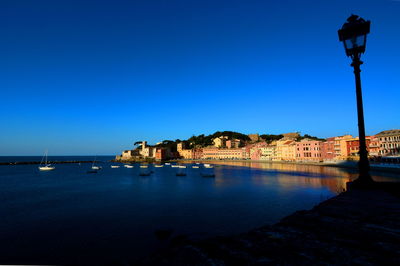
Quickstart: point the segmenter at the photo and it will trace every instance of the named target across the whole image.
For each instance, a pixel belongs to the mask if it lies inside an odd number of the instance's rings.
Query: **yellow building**
[[[353,136],[351,135],[345,135],[343,136],[335,137],[334,142],[334,146],[335,160],[346,160],[349,155],[347,149],[347,141],[353,139]]]
[[[214,159],[218,160],[231,159],[244,159],[246,153],[245,149],[240,148],[236,149],[224,149],[212,147],[208,147],[203,149],[202,159]]]
[[[228,138],[225,136],[220,136],[222,137],[214,138],[213,141],[213,146],[217,148],[220,148],[225,147],[225,143]]]
[[[276,142],[276,160],[281,161],[295,161],[296,157],[296,142],[293,140],[280,140]]]
[[[185,146],[183,142],[177,144],[177,150],[179,154],[180,157],[184,159],[193,159],[194,156],[193,155],[194,151],[191,149],[185,149]]]

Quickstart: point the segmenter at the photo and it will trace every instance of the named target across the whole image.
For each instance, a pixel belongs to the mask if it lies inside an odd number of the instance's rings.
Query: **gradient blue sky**
[[[297,131],[322,137],[327,137],[349,133],[357,136],[356,104],[353,73],[336,32],[353,12],[372,22],[362,71],[365,117],[367,134],[375,134],[383,130],[400,128],[400,66],[400,2],[385,0],[339,1],[294,0],[254,1],[183,0],[147,1],[33,1],[1,0],[0,85],[1,90],[0,105],[0,155],[38,155],[48,148],[51,155],[74,155],[115,154],[131,147],[134,141],[147,139],[151,144],[166,139],[185,139],[194,134],[209,134],[219,130],[231,130],[246,133],[280,133]]]

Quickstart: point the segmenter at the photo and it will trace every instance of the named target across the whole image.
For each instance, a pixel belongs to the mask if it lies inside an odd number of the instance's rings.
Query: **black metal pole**
[[[360,157],[358,165],[359,165],[359,178],[355,182],[355,184],[366,185],[372,184],[373,181],[369,173],[370,167],[368,159],[368,153],[366,145],[365,132],[364,120],[363,105],[360,73],[361,71],[360,66],[363,62],[360,60],[359,55],[354,55],[352,65],[354,68],[356,86],[357,109],[358,117],[359,141],[359,155]]]

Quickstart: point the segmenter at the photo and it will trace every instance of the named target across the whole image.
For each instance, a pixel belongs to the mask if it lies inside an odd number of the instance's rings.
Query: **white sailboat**
[[[94,170],[100,170],[101,168],[101,166],[96,166],[95,164],[97,156],[96,156],[92,164],[92,167],[90,167]]]
[[[47,160],[47,155],[48,151],[46,150],[39,167],[38,167],[40,171],[47,171],[54,170],[55,168],[55,167],[48,163]],[[44,165],[43,163],[44,161]]]

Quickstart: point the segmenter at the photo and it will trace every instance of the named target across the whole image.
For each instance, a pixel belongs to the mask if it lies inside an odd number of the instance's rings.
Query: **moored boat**
[[[47,150],[46,150],[41,162],[40,166],[38,167],[40,171],[50,171],[55,169],[55,167],[48,163],[47,158],[47,152],[48,154]],[[41,163],[45,162],[44,163],[44,164]]]
[[[93,161],[91,169],[94,170],[99,170],[103,167],[100,166],[97,166],[95,165],[96,159],[97,156],[96,155]]]

